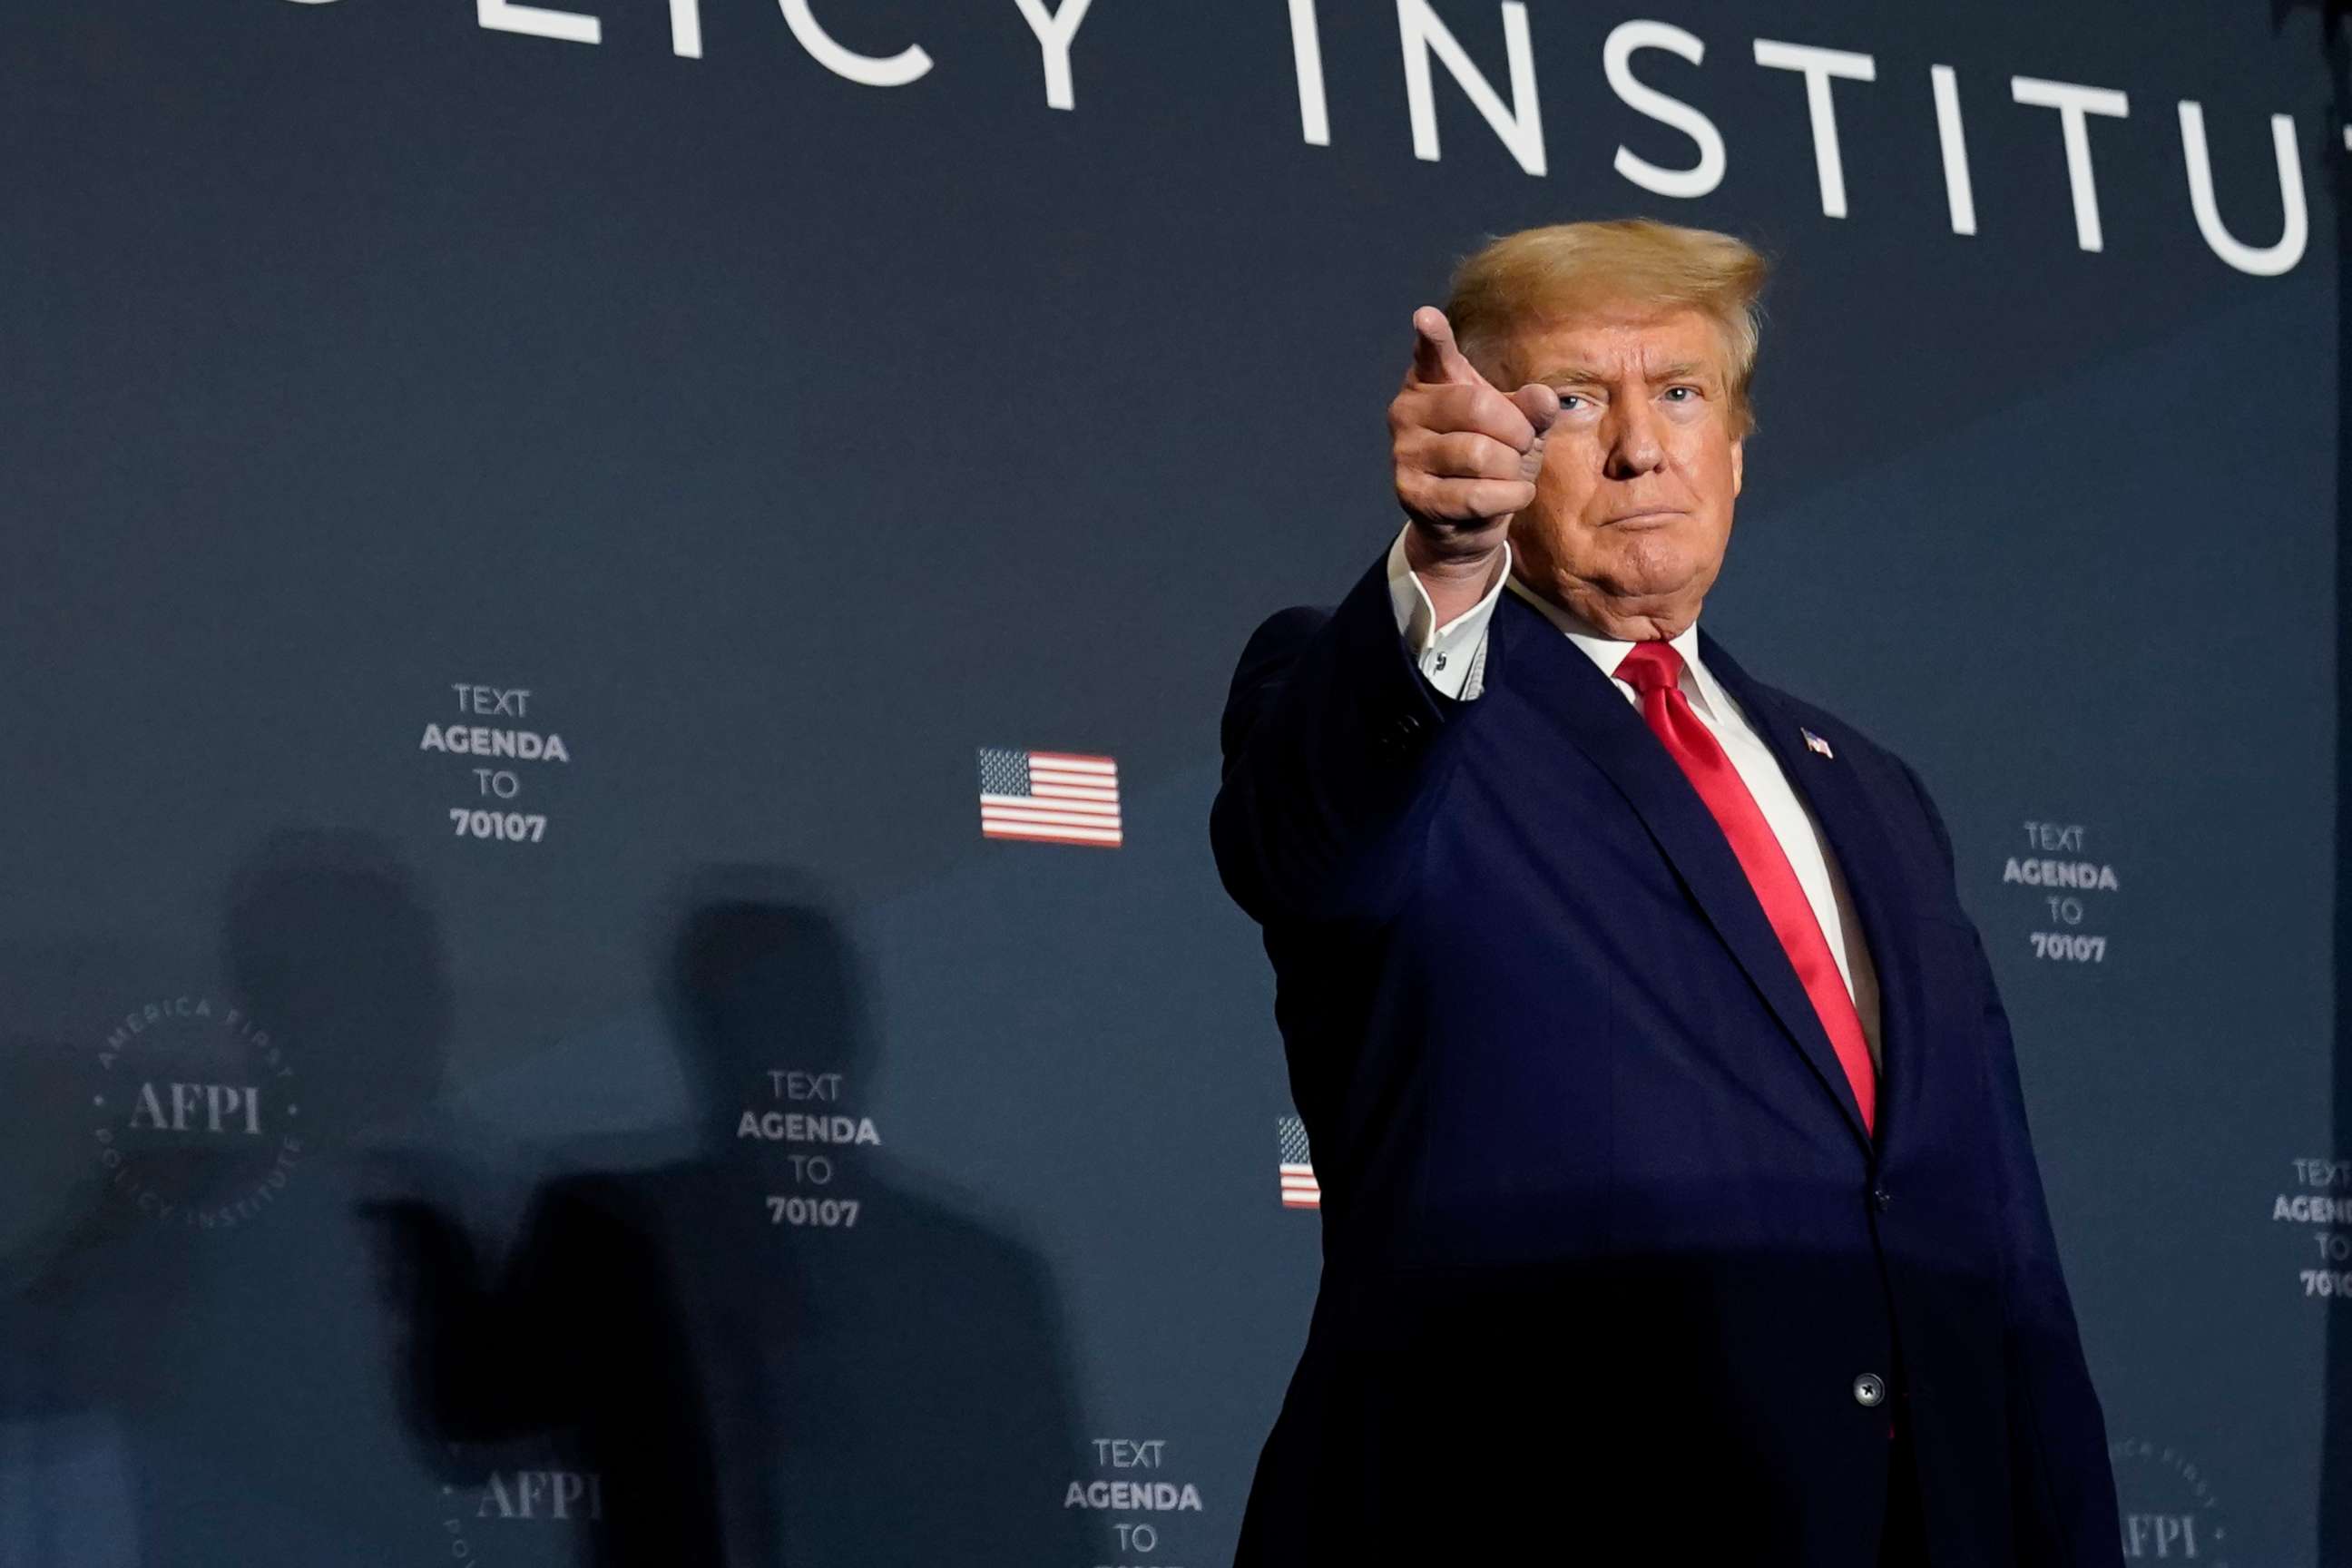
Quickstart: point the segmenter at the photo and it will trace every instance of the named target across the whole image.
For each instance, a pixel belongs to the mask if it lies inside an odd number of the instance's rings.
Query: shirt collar
[[[1608,637],[1572,612],[1537,595],[1514,574],[1508,580],[1507,588],[1551,620],[1602,672],[1613,679],[1621,660],[1636,646],[1635,641]],[[1695,700],[1712,718],[1727,721],[1738,710],[1706,669],[1699,654],[1696,619],[1668,642],[1684,659],[1685,672],[1681,685],[1685,696]]]

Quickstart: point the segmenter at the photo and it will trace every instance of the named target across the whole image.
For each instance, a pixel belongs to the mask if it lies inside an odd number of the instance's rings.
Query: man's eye
[[[1580,395],[1566,392],[1558,393],[1562,413],[1567,412],[1572,405],[1582,401]]]
[[[1667,389],[1667,395],[1672,396],[1678,394],[1692,396],[1696,396],[1696,389],[1688,386],[1677,385]]]

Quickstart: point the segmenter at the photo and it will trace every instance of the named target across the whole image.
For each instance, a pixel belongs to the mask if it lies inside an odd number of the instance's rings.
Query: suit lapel
[[[1490,631],[1490,683],[1506,666],[1511,693],[1550,719],[1611,779],[1643,821],[1708,921],[1750,979],[1865,1148],[1870,1141],[1849,1082],[1801,983],[1720,826],[1679,767],[1610,678],[1535,608],[1507,591],[1501,596]],[[1703,652],[1712,670],[1717,656],[1710,642]],[[1734,689],[1734,695],[1745,703],[1747,691]]]
[[[1915,942],[1905,928],[1910,907],[1880,812],[1848,759],[1822,756],[1804,745],[1805,728],[1777,692],[1752,680],[1705,630],[1700,633],[1701,654],[1708,670],[1741,706],[1821,827],[1854,908],[1879,988],[1881,1072],[1877,1142],[1884,1151],[1891,1127],[1908,1124],[1918,1078],[1915,1055],[1925,1016]]]

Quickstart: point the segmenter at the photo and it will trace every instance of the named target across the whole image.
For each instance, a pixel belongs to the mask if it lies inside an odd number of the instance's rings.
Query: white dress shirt
[[[1696,621],[1670,642],[1685,661],[1680,688],[1696,715],[1718,741],[1774,834],[1805,892],[1855,1006],[1874,1063],[1879,1058],[1880,1011],[1875,976],[1843,876],[1815,819],[1735,700],[1710,675],[1700,658]],[[1638,708],[1638,697],[1630,683],[1615,679],[1616,668],[1635,643],[1605,637],[1567,610],[1537,596],[1512,576],[1510,550],[1506,541],[1496,580],[1476,605],[1443,626],[1435,625],[1435,608],[1404,553],[1405,531],[1401,531],[1388,554],[1387,573],[1400,631],[1425,679],[1444,694],[1473,700],[1482,693],[1487,626],[1506,586],[1551,620]]]

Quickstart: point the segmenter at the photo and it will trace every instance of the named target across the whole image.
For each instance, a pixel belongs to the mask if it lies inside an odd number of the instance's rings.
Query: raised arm
[[[1420,834],[1413,805],[1431,793],[1433,742],[1464,705],[1423,682],[1396,627],[1384,561],[1374,563],[1334,612],[1292,609],[1267,619],[1250,638],[1235,671],[1222,725],[1224,775],[1211,814],[1211,838],[1221,877],[1234,900],[1262,924],[1279,920],[1378,920],[1392,910],[1407,857]]]
[[[1212,843],[1226,889],[1255,919],[1381,920],[1392,909],[1423,822],[1415,806],[1429,796],[1436,737],[1463,704],[1423,679],[1402,632],[1406,616],[1391,594],[1387,557],[1373,563],[1334,613],[1296,608],[1272,616],[1253,634],[1236,669],[1223,722],[1223,781],[1211,816]],[[1535,385],[1504,397],[1460,354],[1442,311],[1417,311],[1412,363],[1389,411],[1397,494],[1409,522],[1402,550],[1437,624],[1451,624],[1492,599],[1507,553],[1509,518],[1532,500],[1545,431],[1559,407],[1550,389]]]

